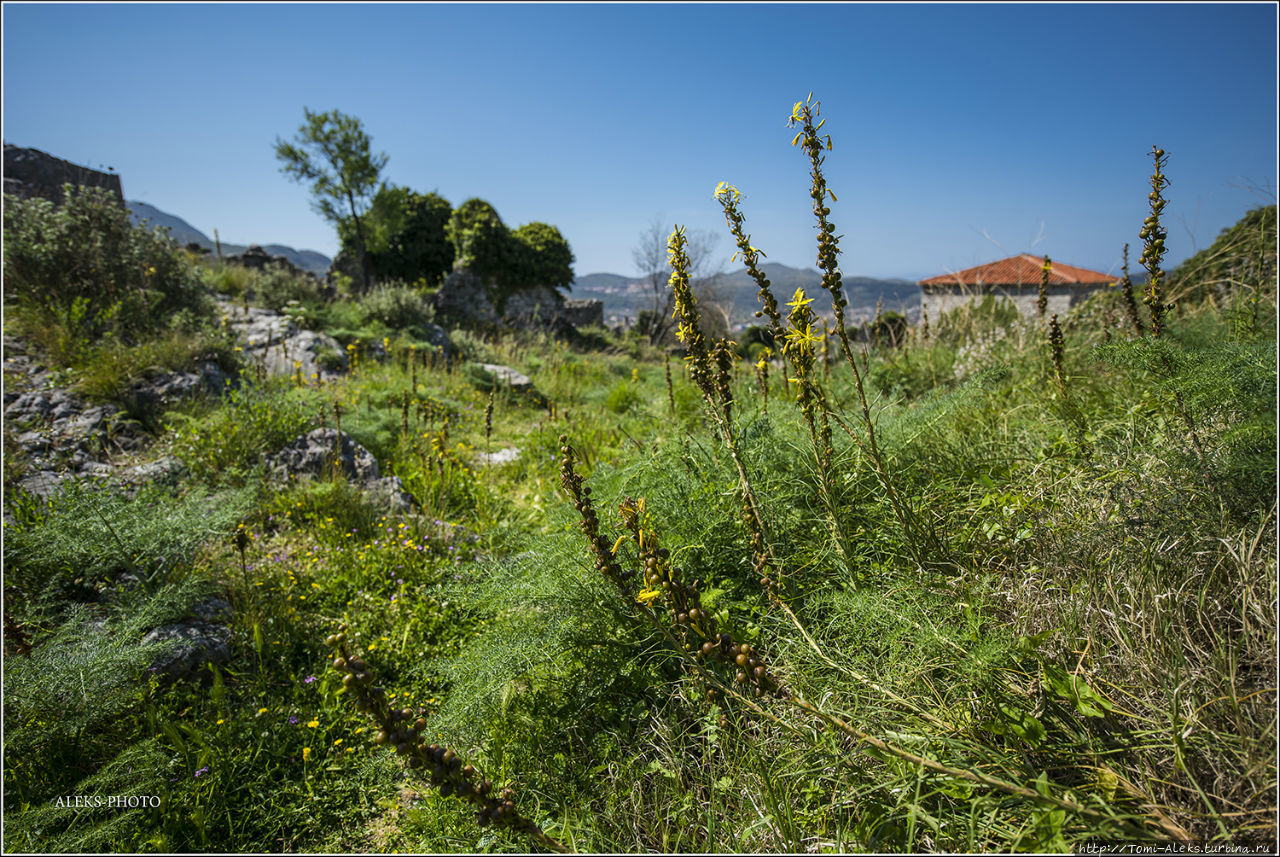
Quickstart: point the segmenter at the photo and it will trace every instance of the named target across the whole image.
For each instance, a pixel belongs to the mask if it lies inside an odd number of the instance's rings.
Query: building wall
[[[113,173],[105,173],[60,159],[39,150],[20,147],[5,143],[4,148],[4,192],[25,198],[42,197],[59,204],[63,202],[63,184],[105,188],[113,194],[123,206],[124,201],[120,176]]]
[[[930,320],[936,320],[943,314],[974,301],[979,301],[987,294],[993,294],[998,298],[1005,298],[1012,301],[1024,317],[1034,318],[1038,316],[1037,304],[1039,293],[1039,284],[1021,286],[973,287],[966,289],[956,286],[922,285],[922,305]],[[1111,284],[1092,285],[1077,284],[1050,286],[1047,290],[1047,303],[1046,316],[1056,314],[1061,318],[1065,316],[1069,308],[1079,303],[1096,292],[1115,288]]]

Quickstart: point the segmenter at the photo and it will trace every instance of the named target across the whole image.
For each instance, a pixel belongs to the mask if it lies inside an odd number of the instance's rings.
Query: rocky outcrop
[[[597,300],[566,300],[558,290],[543,286],[527,289],[509,295],[500,312],[490,297],[490,290],[478,275],[465,268],[456,270],[445,279],[435,296],[434,302],[437,314],[467,324],[494,325],[517,328],[544,328],[558,335],[566,335],[579,326],[603,325],[603,303]]]
[[[263,271],[269,266],[282,268],[295,276],[305,274],[311,276],[310,272],[305,272],[296,266],[287,258],[283,256],[274,256],[268,253],[260,246],[256,244],[250,244],[242,254],[223,257],[225,262],[236,264],[249,269]]]
[[[194,677],[210,663],[221,665],[230,660],[231,630],[227,623],[231,613],[231,606],[221,599],[208,598],[195,605],[183,621],[155,628],[143,638],[143,645],[160,644],[165,652],[152,663],[151,670],[168,679],[174,680]]]
[[[28,492],[48,499],[65,480],[82,477],[101,478],[117,473],[111,462],[117,454],[140,452],[151,439],[138,417],[188,397],[221,393],[231,382],[215,361],[202,362],[198,372],[154,372],[150,378],[136,381],[125,396],[126,410],[115,404],[92,405],[70,390],[54,386],[54,374],[36,365],[17,342],[5,339],[5,382],[4,405],[5,424],[29,472],[20,482]],[[149,474],[124,471],[125,481],[142,481]]]
[[[80,186],[105,188],[114,194],[122,206],[124,201],[120,176],[113,173],[107,173],[74,164],[39,150],[20,147],[5,143],[4,148],[4,192],[25,198],[40,197],[61,204],[64,198],[63,185],[67,183]]]
[[[414,499],[405,489],[399,477],[380,477],[378,462],[368,450],[353,440],[347,433],[322,427],[300,437],[276,453],[263,456],[263,462],[271,471],[274,477],[282,481],[299,478],[323,478],[338,470],[350,481],[367,493],[385,502],[393,512],[409,512],[416,506]]]
[[[304,330],[289,318],[271,310],[254,307],[245,308],[223,299],[219,304],[219,311],[225,323],[233,329],[249,365],[260,367],[268,374],[289,376],[301,373],[304,380],[314,376],[327,380],[338,376],[347,369],[347,356],[334,337],[320,332]]]

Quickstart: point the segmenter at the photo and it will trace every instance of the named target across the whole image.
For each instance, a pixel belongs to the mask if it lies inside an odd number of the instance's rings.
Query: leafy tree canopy
[[[372,278],[377,281],[398,280],[411,283],[422,281],[429,286],[436,286],[452,268],[456,250],[446,231],[453,211],[449,201],[435,193],[421,194],[406,187],[383,185],[374,197],[366,219],[366,240]],[[359,254],[352,228],[340,229],[344,251],[352,255]]]
[[[359,120],[335,110],[319,114],[304,107],[305,120],[292,143],[277,139],[274,152],[282,164],[281,171],[296,181],[310,183],[315,211],[341,230],[348,226],[361,261],[365,288],[370,284],[365,230],[361,220],[380,184],[380,175],[387,162],[386,153],[372,154],[370,138]]]

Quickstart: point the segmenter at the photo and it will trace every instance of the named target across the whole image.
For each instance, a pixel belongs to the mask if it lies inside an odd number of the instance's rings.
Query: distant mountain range
[[[593,273],[576,278],[569,296],[576,299],[598,299],[603,302],[606,321],[615,324],[630,318],[633,322],[640,311],[653,307],[653,294],[648,281],[611,273]],[[877,301],[881,302],[883,310],[903,312],[913,319],[920,312],[921,290],[915,282],[903,279],[879,279],[846,275],[842,280],[849,303],[847,318],[851,323],[874,318]],[[753,314],[760,308],[757,285],[744,268],[721,276],[706,291],[724,306],[733,325],[758,324]],[[820,315],[830,316],[829,303],[821,286],[821,274],[813,269],[794,268],[778,263],[767,263],[761,266],[780,305],[791,299],[797,288],[803,288],[808,296],[816,298],[815,307],[827,306],[826,312],[818,310]]]
[[[598,299],[603,302],[605,320],[612,325],[635,320],[639,312],[652,306],[653,296],[647,280],[611,273],[592,273],[576,278],[569,296],[575,299]],[[881,302],[883,310],[903,312],[913,319],[919,314],[921,296],[920,287],[910,280],[845,276],[843,280],[849,304],[847,315],[851,324],[874,317],[877,301]],[[724,306],[734,326],[758,323],[753,315],[759,308],[758,287],[744,268],[720,276],[713,285],[702,290],[708,297],[713,297]],[[762,268],[780,305],[790,300],[797,288],[803,288],[808,296],[817,298],[820,315],[830,316],[829,302],[822,293],[820,272],[810,268],[794,268],[778,263],[765,263]],[[183,219],[143,202],[127,201],[133,222],[168,228],[171,237],[181,245],[194,243],[213,251],[215,242]],[[323,276],[332,260],[318,252],[274,244],[262,244],[263,249],[272,255],[284,257],[301,269]],[[222,242],[221,251],[224,256],[243,254],[247,246]]]
[[[125,202],[135,224],[145,221],[152,227],[163,227],[168,229],[171,237],[181,245],[195,243],[212,251],[216,251],[215,242],[181,218],[158,209],[146,203],[135,201]],[[300,269],[308,271],[323,277],[330,264],[330,259],[322,254],[312,250],[297,250],[287,246],[275,244],[261,244],[263,250],[274,256],[283,256]],[[226,256],[242,254],[248,246],[222,242],[221,247],[222,255]]]

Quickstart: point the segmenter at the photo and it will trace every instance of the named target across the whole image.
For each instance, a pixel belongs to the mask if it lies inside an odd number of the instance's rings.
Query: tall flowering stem
[[[464,762],[455,750],[435,744],[425,744],[422,735],[428,726],[425,719],[410,708],[397,709],[391,706],[384,688],[374,685],[369,665],[362,659],[352,654],[348,645],[346,625],[325,640],[334,651],[333,668],[343,674],[343,685],[358,710],[371,716],[380,729],[375,740],[378,745],[392,747],[399,756],[406,757],[409,767],[426,775],[427,780],[445,798],[452,797],[469,802],[477,812],[476,821],[481,825],[507,829],[524,835],[545,848],[562,853],[572,853],[572,849],[547,834],[534,822],[520,813],[515,804],[515,793],[509,788],[493,794],[494,784],[481,776],[473,766]]]
[[[1133,290],[1133,285],[1129,273],[1129,243],[1124,243],[1123,256],[1122,278],[1120,282],[1120,287],[1127,314],[1139,337],[1144,336],[1145,332],[1139,314]]]
[[[1052,271],[1052,264],[1050,258],[1046,255],[1044,259],[1044,263],[1041,270],[1041,278],[1039,286],[1037,301],[1037,309],[1042,330],[1044,329],[1048,302],[1048,292],[1049,278]]]
[[[1161,225],[1160,216],[1167,203],[1162,192],[1169,182],[1163,171],[1168,159],[1164,150],[1153,145],[1152,150],[1154,169],[1151,179],[1152,191],[1148,194],[1150,213],[1145,219],[1143,227],[1138,234],[1145,242],[1140,261],[1149,273],[1144,301],[1151,313],[1151,330],[1154,337],[1159,338],[1164,330],[1164,319],[1167,309],[1163,297],[1164,272],[1160,264],[1166,252],[1165,243],[1167,232]]]
[[[596,560],[595,569],[617,587],[625,600],[630,600],[632,589],[630,582],[631,572],[622,568],[615,558],[613,550],[607,538],[601,534],[599,518],[590,498],[592,488],[584,484],[583,477],[576,472],[573,451],[565,434],[559,437],[561,456],[560,478],[562,486],[573,500],[575,508],[582,519],[581,526],[591,551]]]
[[[826,152],[832,149],[831,136],[818,134],[825,120],[815,121],[820,112],[820,102],[814,102],[811,92],[807,100],[795,102],[788,125],[792,127],[800,126],[791,144],[800,146],[810,160],[811,188],[814,214],[818,224],[818,244],[817,263],[822,275],[822,286],[830,293],[841,350],[853,373],[866,435],[866,444],[834,411],[831,415],[853,440],[867,451],[907,537],[908,542],[922,564],[921,543],[935,541],[898,496],[889,467],[879,448],[862,376],[848,339],[845,320],[845,309],[849,303],[844,293],[838,261],[839,239],[835,234],[835,226],[829,219],[832,210],[825,203],[838,200],[829,188],[822,170]]]
[[[722,632],[717,621],[702,604],[697,581],[686,581],[680,569],[672,564],[669,550],[661,546],[649,522],[644,499],[627,498],[618,506],[623,522],[634,540],[643,566],[645,587],[636,598],[648,606],[661,602],[667,606],[674,637],[684,651],[706,667],[715,662],[735,670],[734,680],[739,686],[752,688],[757,698],[767,694],[783,697],[788,693],[778,679],[770,673],[761,655],[748,644],[736,644],[729,633]],[[696,675],[706,678],[700,670]]]
[[[1065,344],[1063,334],[1058,322],[1057,314],[1053,314],[1050,319],[1049,326],[1049,339],[1051,350],[1051,355],[1060,394],[1065,398],[1067,394],[1064,366],[1064,358]]]
[[[690,266],[683,229],[677,226],[671,235],[668,244],[674,307],[673,314],[680,319],[676,334],[686,348],[690,378],[703,393],[708,412],[715,424],[738,472],[742,516],[751,537],[754,571],[760,575],[761,585],[776,603],[780,568],[769,547],[763,515],[738,449],[731,419],[728,379],[731,356],[726,342],[719,343],[715,356],[710,350],[701,329],[700,313],[689,280]]]
[[[788,326],[782,342],[782,349],[795,369],[796,398],[810,435],[819,476],[819,494],[827,513],[828,523],[837,549],[843,559],[848,560],[849,554],[847,540],[839,523],[839,509],[835,497],[833,470],[834,452],[831,427],[828,415],[830,410],[825,391],[816,376],[818,342],[826,343],[826,327],[821,326],[821,336],[815,330],[819,321],[810,306],[812,299],[806,297],[803,289],[797,289],[793,298],[789,303]]]

